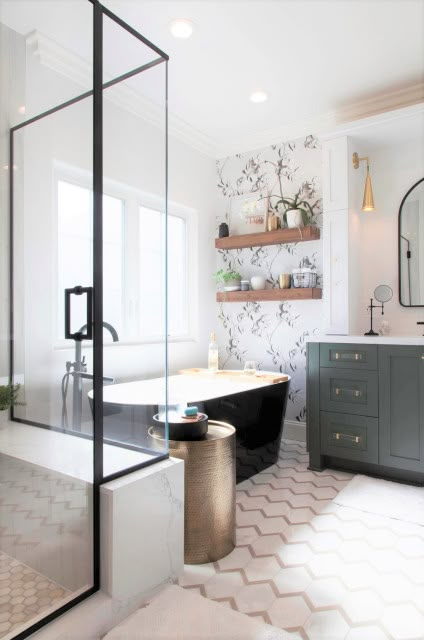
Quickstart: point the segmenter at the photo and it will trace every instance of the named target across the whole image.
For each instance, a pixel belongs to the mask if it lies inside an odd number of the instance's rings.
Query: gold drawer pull
[[[336,388],[335,391],[336,395],[340,395],[346,392],[351,393],[356,397],[360,397],[362,396],[362,392],[359,390],[346,389],[340,388]]]
[[[336,440],[345,439],[355,442],[357,444],[359,444],[361,440],[361,436],[354,436],[350,434],[344,434],[336,432],[336,433],[332,434],[334,435]]]
[[[362,359],[362,354],[358,353],[354,353],[356,354],[352,354],[354,359],[354,360],[358,361]],[[335,358],[336,360],[343,359],[343,355],[347,355],[349,354],[344,354],[337,352],[335,354]],[[349,359],[348,357],[347,359]]]

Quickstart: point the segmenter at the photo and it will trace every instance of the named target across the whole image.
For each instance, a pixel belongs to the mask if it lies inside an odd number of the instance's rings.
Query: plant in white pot
[[[302,195],[300,190],[293,198],[287,197],[282,197],[276,204],[277,211],[282,215],[282,219],[286,224],[288,228],[294,228],[307,226],[314,214],[311,206],[307,200]]]
[[[241,275],[237,271],[230,269],[229,270],[219,269],[214,275],[216,282],[223,287],[224,291],[237,291],[241,289]]]
[[[25,404],[22,402],[18,401],[18,397],[21,386],[20,384],[12,384],[8,385],[0,385],[0,425],[4,425],[8,419],[10,406],[11,407]]]

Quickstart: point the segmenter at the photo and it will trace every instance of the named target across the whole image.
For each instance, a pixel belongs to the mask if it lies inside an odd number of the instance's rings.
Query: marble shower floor
[[[320,473],[307,470],[308,457],[302,444],[284,440],[278,463],[237,486],[237,546],[233,552],[220,561],[204,565],[187,565],[179,581],[180,585],[251,616],[260,616],[264,621],[291,632],[295,640],[424,640],[424,527],[391,519],[336,505],[332,500],[351,478],[350,474],[329,470]]]

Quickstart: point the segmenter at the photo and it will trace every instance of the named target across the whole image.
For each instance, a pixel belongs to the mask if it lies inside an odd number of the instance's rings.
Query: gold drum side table
[[[235,546],[235,481],[236,477],[235,456],[235,429],[230,424],[209,420],[207,436],[199,440],[187,441],[169,440],[169,452],[170,456],[184,460],[185,466],[185,507],[184,522],[185,526],[184,543],[185,564],[200,564],[219,560],[231,552]]]

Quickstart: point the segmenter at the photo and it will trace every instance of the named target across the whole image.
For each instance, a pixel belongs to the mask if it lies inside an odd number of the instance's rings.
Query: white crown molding
[[[86,91],[92,89],[92,66],[88,61],[73,53],[38,31],[33,31],[27,36],[26,41],[29,51],[38,59],[41,64],[66,77]],[[164,110],[155,103],[124,83],[110,87],[107,91],[107,99],[112,101],[116,105],[149,123],[163,130],[164,126]],[[175,138],[202,153],[216,159],[216,150],[215,146],[210,138],[196,129],[174,114],[168,113],[168,120],[169,135]]]
[[[270,129],[237,139],[221,141],[218,145],[218,152],[220,158],[259,149],[284,140],[295,139],[302,136],[312,134],[324,139],[345,133],[345,135],[361,127],[370,126],[380,122],[407,116],[407,109],[414,113],[421,108],[424,102],[424,81],[404,88],[376,96],[310,119],[290,123],[281,127]]]
[[[403,107],[420,106],[424,101],[424,81],[409,86],[359,101],[330,112],[308,119],[292,122],[279,127],[257,132],[247,136],[215,140],[195,128],[171,112],[168,115],[169,135],[210,157],[215,159],[263,148],[282,141],[313,134],[324,139],[336,135],[342,135],[363,127],[405,115],[395,111],[404,111]],[[86,90],[92,88],[92,67],[90,63],[57,43],[38,31],[33,31],[26,38],[28,48],[38,59],[40,63],[65,76]],[[121,84],[108,89],[108,98],[120,107],[154,125],[163,128],[163,110],[153,102],[125,84]]]
[[[378,127],[401,121],[409,121],[413,122],[418,119],[424,123],[424,101],[410,106],[398,108],[391,111],[385,111],[381,113],[360,119],[353,120],[344,124],[340,124],[327,132],[321,134],[319,139],[326,140],[343,136],[353,136],[364,133],[368,129],[376,131]]]
[[[92,65],[87,61],[63,47],[37,30],[30,33],[26,38],[26,44],[28,49],[38,60],[41,64],[62,75],[79,85],[85,90],[91,89],[92,85]]]
[[[337,120],[334,113],[329,113],[324,115],[309,119],[294,122],[275,128],[264,130],[251,135],[240,138],[228,139],[217,144],[218,158],[222,158],[263,148],[282,141],[294,139],[311,134],[317,135],[322,131],[326,131],[333,128],[337,125]]]
[[[393,91],[384,93],[365,99],[344,107],[338,111],[338,123],[340,124],[354,121],[354,120],[367,118],[376,115],[406,107],[424,102],[424,81],[423,81]]]

